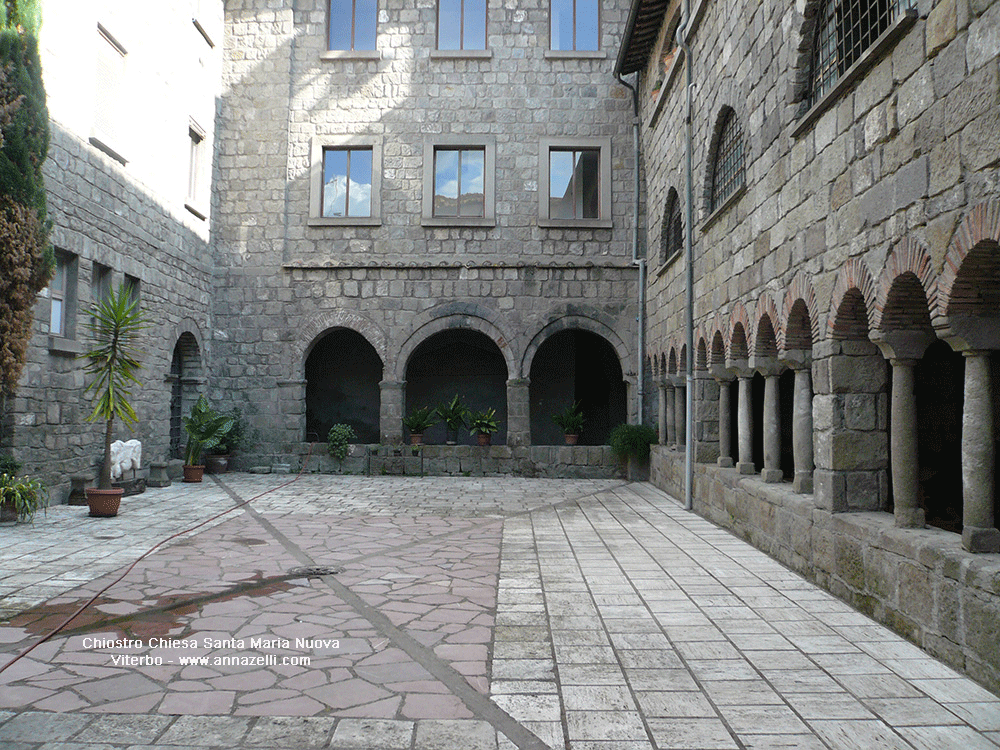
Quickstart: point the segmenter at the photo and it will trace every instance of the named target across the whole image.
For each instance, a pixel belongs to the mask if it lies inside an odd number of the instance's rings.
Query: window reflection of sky
[[[438,49],[447,50],[481,50],[486,48],[486,0],[440,0],[438,15]]]
[[[551,0],[551,49],[556,50],[570,50],[591,51],[599,49],[599,9],[598,0]]]
[[[377,0],[329,0],[329,50],[376,50]],[[353,41],[352,45],[352,19],[353,21]]]
[[[435,153],[434,216],[475,216],[480,217],[484,215],[484,186],[485,152],[480,149],[469,150],[439,149]]]
[[[358,149],[331,149],[324,153],[323,217],[371,217],[372,183],[372,154],[370,150]]]

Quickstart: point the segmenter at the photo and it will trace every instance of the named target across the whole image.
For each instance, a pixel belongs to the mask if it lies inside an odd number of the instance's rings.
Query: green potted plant
[[[439,422],[433,409],[428,406],[418,408],[414,408],[408,415],[403,418],[403,424],[410,433],[410,440],[412,445],[418,445],[422,443],[423,435],[425,431]]]
[[[48,494],[47,489],[40,480],[29,477],[17,477],[11,473],[1,473],[0,478],[0,521],[15,521],[19,523],[30,522],[39,508],[47,507]]]
[[[327,442],[329,455],[337,460],[340,464],[342,469],[343,461],[348,457],[350,441],[357,438],[355,431],[350,425],[339,423],[333,425],[329,431],[327,437]]]
[[[204,458],[205,462],[205,472],[211,474],[221,474],[227,471],[230,458],[244,443],[247,430],[247,422],[238,406],[226,413],[232,417],[232,426],[215,447],[208,451]]]
[[[476,434],[479,446],[487,446],[491,444],[492,435],[499,430],[498,422],[495,417],[496,412],[495,408],[489,408],[484,410],[470,413],[468,417],[468,426],[471,432]]]
[[[232,427],[234,419],[231,413],[220,413],[211,408],[202,394],[192,407],[190,415],[182,418],[183,427],[188,436],[188,441],[186,445],[183,470],[185,482],[202,482],[205,466],[200,462],[203,454],[209,452],[225,440]]]
[[[447,434],[446,443],[450,445],[456,444],[459,429],[467,426],[468,408],[462,403],[460,395],[456,394],[450,402],[438,404],[434,413],[445,424]]]
[[[650,446],[657,442],[657,432],[651,426],[640,424],[620,424],[611,431],[608,441],[613,451],[619,459],[628,462],[628,478],[632,481],[646,481],[649,477],[649,462]]]
[[[112,487],[111,468],[111,446],[115,418],[119,419],[131,430],[139,421],[131,403],[131,384],[141,385],[136,375],[142,366],[138,358],[140,332],[148,326],[144,314],[128,286],[122,284],[90,307],[90,320],[83,324],[92,336],[92,348],[80,355],[87,360],[84,370],[91,379],[84,392],[90,393],[95,402],[88,421],[103,420],[105,424],[103,461],[97,488],[86,488],[86,493],[91,516],[110,517],[117,515],[124,489]]]
[[[565,439],[566,445],[576,445],[585,419],[582,411],[579,402],[574,403],[552,416],[553,421],[562,429]]]

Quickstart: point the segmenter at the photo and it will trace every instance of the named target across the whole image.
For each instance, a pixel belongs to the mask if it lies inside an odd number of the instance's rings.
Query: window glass
[[[377,0],[330,0],[329,13],[329,50],[375,50],[377,19]]]
[[[599,0],[551,0],[550,12],[551,50],[571,50],[590,51],[599,49]]]
[[[354,31],[354,50],[376,50],[377,10],[377,0],[355,0]]]
[[[322,217],[370,217],[372,196],[372,151],[368,149],[331,149],[324,149],[323,158]]]
[[[461,190],[459,215],[479,217],[484,216],[484,170],[485,152],[480,150],[461,151],[462,167],[460,189]]]
[[[485,149],[436,149],[435,154],[435,180],[433,216],[438,217],[458,216],[463,217],[485,217],[484,177],[485,173]]]
[[[458,173],[459,151],[453,150],[438,149],[435,154],[434,216],[458,216]]]
[[[711,209],[715,209],[722,205],[728,197],[745,183],[745,161],[742,131],[738,120],[734,112],[730,111],[727,115],[721,130],[714,163]]]
[[[574,50],[573,41],[574,13],[574,0],[551,0],[551,49],[556,50]]]
[[[554,150],[550,152],[549,219],[570,219],[599,218],[600,194],[600,151],[595,149],[578,151],[564,151]]]
[[[462,49],[486,50],[486,5],[485,0],[464,0],[463,29],[463,36]]]
[[[470,49],[481,50],[486,49],[486,0],[439,0],[438,9],[438,49],[447,50]]]
[[[50,283],[50,299],[51,303],[49,332],[53,335],[60,336],[64,335],[64,304],[66,281],[66,262],[64,258],[57,256],[56,263],[52,279]]]
[[[575,50],[599,50],[599,5],[598,0],[576,0],[576,33]]]
[[[462,0],[439,0],[438,29],[438,49],[447,50],[462,49]]]

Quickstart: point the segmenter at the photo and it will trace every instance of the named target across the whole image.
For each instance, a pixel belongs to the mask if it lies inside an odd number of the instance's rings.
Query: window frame
[[[572,3],[574,19],[573,26],[573,49],[555,49],[553,45],[554,38],[553,33],[554,16],[553,11],[553,3],[558,0],[549,0],[549,17],[548,21],[549,31],[549,42],[546,56],[555,57],[583,57],[587,56],[600,57],[606,57],[607,53],[601,43],[603,14],[600,1],[597,2],[598,13],[597,22],[597,46],[593,49],[578,49],[577,44],[577,37],[578,29],[576,20],[578,0],[563,0]]]
[[[541,139],[539,149],[539,182],[538,186],[539,204],[538,226],[550,228],[609,228],[613,227],[612,212],[612,190],[611,157],[612,139],[608,137],[554,137]],[[574,150],[597,150],[599,154],[599,218],[554,219],[550,217],[550,154],[554,151],[571,151]]]
[[[668,264],[682,253],[684,248],[684,216],[683,207],[678,191],[672,186],[668,193],[667,200],[664,208],[663,221],[661,228],[660,257],[660,262],[663,266]],[[676,225],[678,232],[674,231]]]
[[[381,226],[382,143],[379,137],[363,135],[346,135],[344,136],[326,136],[313,138],[311,146],[310,181],[310,206],[307,224],[312,227],[335,226]],[[372,155],[371,217],[324,217],[322,203],[324,168],[324,155],[327,150],[370,150]]]
[[[441,29],[441,0],[436,1],[436,22],[435,35],[436,35],[434,52],[444,56],[482,56],[489,51],[489,21],[490,17],[488,0],[483,0],[483,24],[484,28],[483,47],[479,48],[469,48],[465,46],[464,34],[465,30],[464,20],[466,3],[473,0],[459,0],[461,18],[459,35],[461,47],[455,48],[444,48],[440,47],[441,39],[440,35]]]
[[[76,340],[76,323],[78,299],[78,256],[60,248],[55,248],[55,263],[63,265],[63,289],[56,291],[51,283],[45,288],[44,297],[47,301],[47,314],[44,318],[47,328],[49,353],[75,356],[81,349]],[[53,334],[52,327],[53,314],[52,305],[57,298],[61,303],[61,331]]]
[[[746,186],[747,152],[748,146],[742,124],[736,111],[732,108],[727,107],[720,113],[712,146],[709,178],[707,185],[708,212],[710,217],[720,212],[741,194]],[[733,168],[733,174],[739,177],[728,182],[732,186],[726,194],[720,196],[718,188],[720,166],[725,166],[719,162],[727,155],[722,151],[726,144],[727,129],[734,123],[738,129],[737,138],[739,142],[739,163]]]
[[[422,211],[420,223],[424,226],[457,226],[494,227],[496,223],[496,196],[495,185],[496,139],[492,136],[475,136],[454,135],[446,136],[427,137],[424,142]],[[436,151],[440,150],[484,150],[484,217],[442,216],[434,216],[434,199],[436,172]]]
[[[207,132],[191,117],[188,127],[189,156],[185,208],[191,213],[201,220],[207,219],[206,199],[204,195],[205,171],[206,167],[205,156],[207,148]]]
[[[332,5],[335,0],[326,0],[325,50],[321,54],[321,59],[329,60],[342,59],[381,59],[381,54],[378,48],[379,36],[379,9],[377,0],[375,10],[374,49],[354,49],[354,43],[357,29],[355,0],[352,0],[351,40],[351,49],[334,49],[330,47],[330,33],[333,20],[333,10]]]
[[[95,49],[94,109],[89,143],[123,165],[127,165],[128,160],[123,154],[128,128],[126,120],[128,109],[123,102],[127,76],[128,51],[102,24],[97,23],[98,40]],[[110,66],[112,60],[117,64]],[[113,58],[116,53],[120,58]]]

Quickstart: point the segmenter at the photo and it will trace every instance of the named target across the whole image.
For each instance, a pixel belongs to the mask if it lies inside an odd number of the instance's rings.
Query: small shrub
[[[328,434],[327,439],[328,449],[329,455],[341,462],[346,458],[348,454],[350,441],[357,438],[356,434],[352,427],[346,424],[333,424]]]
[[[575,402],[564,410],[553,415],[552,419],[565,434],[572,435],[579,435],[581,431],[585,419],[582,411],[579,402]]]
[[[608,442],[615,454],[622,460],[631,457],[641,459],[647,459],[650,451],[650,445],[658,442],[658,436],[656,430],[647,425],[620,424],[611,431]]]
[[[18,522],[30,522],[39,508],[46,508],[48,499],[48,490],[40,480],[29,477],[17,477],[3,472],[0,476],[0,504],[5,505],[13,510],[16,514]]]
[[[468,426],[470,431],[477,434],[487,434],[491,435],[499,431],[499,426],[495,417],[496,411],[493,407],[484,410],[470,413],[468,417]]]
[[[426,430],[435,425],[438,421],[435,411],[429,406],[423,406],[425,407],[415,408],[402,420],[405,427],[413,434],[423,434]]]
[[[22,466],[21,462],[17,461],[13,456],[8,453],[0,453],[0,473],[15,476]]]

